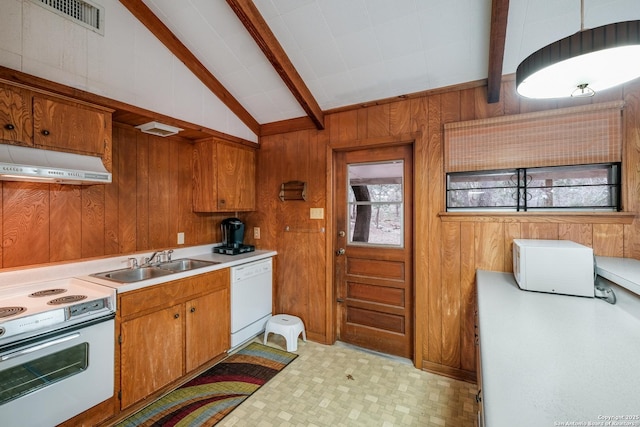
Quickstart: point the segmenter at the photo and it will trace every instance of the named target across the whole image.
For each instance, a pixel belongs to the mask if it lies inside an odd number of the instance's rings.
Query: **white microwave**
[[[513,268],[515,279],[519,287],[524,290],[542,292],[589,297],[594,297],[594,258],[592,249],[572,241],[559,240],[513,239]]]

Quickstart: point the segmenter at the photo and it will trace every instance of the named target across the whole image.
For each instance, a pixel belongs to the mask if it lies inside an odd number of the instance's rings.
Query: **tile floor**
[[[299,340],[296,353],[300,356],[268,383],[250,397],[217,425],[223,427],[237,426],[268,427],[379,426],[383,427],[404,426],[473,427],[477,409],[475,399],[476,385],[447,378],[415,369],[410,361],[363,350],[341,343],[330,346]],[[269,335],[269,345],[283,349],[287,348],[284,339],[278,335]]]

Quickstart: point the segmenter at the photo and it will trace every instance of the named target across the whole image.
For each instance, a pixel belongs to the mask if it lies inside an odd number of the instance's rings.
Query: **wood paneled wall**
[[[329,240],[326,231],[326,219],[310,219],[310,208],[324,208],[326,216],[327,133],[317,131],[301,131],[263,138],[258,152],[256,212],[248,214],[246,240],[259,248],[277,250],[275,312],[299,316],[304,319],[307,337],[312,340],[327,343],[331,335],[328,329],[328,306],[330,298],[327,294],[328,279],[326,275],[327,262],[332,262],[326,256],[325,251]],[[302,181],[307,183],[307,200],[281,201],[279,195],[281,184],[290,181]],[[261,240],[255,240],[251,231],[253,226],[261,226]]]
[[[113,180],[112,184],[85,186],[42,184],[2,181],[0,194],[1,268],[27,266],[176,247],[177,232],[185,232],[185,246],[213,243],[220,240],[219,222],[229,214],[198,214],[192,212],[192,144],[180,138],[162,138],[144,134],[129,126],[115,125],[113,131]]]
[[[258,214],[249,217],[249,226],[262,226],[263,240],[256,243],[260,246],[279,250],[278,287],[276,301],[277,309],[301,316],[317,341],[329,343],[333,342],[332,236],[311,231],[323,226],[332,233],[332,190],[329,179],[332,175],[332,151],[412,141],[414,149],[415,263],[415,310],[416,314],[415,363],[419,367],[470,381],[475,379],[474,321],[476,268],[511,272],[511,242],[515,238],[571,239],[593,247],[596,254],[640,258],[640,237],[638,222],[628,215],[622,218],[595,215],[565,216],[508,215],[502,216],[442,215],[445,207],[443,160],[443,123],[567,107],[577,104],[625,99],[624,128],[623,202],[625,211],[637,212],[640,207],[640,82],[598,94],[594,98],[562,101],[535,101],[517,97],[513,78],[503,80],[500,103],[487,104],[485,86],[435,93],[431,95],[327,115],[325,131],[300,131],[263,137],[258,155]],[[280,202],[277,197],[280,183],[289,180],[308,181],[311,198],[308,202]],[[309,207],[326,207],[324,221],[308,220]],[[287,225],[298,232],[284,232]]]

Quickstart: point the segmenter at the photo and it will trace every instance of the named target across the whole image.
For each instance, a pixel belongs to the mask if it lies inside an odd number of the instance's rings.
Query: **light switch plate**
[[[324,208],[310,208],[310,219],[323,219],[324,217]]]
[[[254,239],[260,239],[261,237],[260,231],[260,227],[254,227]]]
[[[182,245],[180,244],[184,244],[184,232],[180,232],[178,233],[177,234],[177,244]]]

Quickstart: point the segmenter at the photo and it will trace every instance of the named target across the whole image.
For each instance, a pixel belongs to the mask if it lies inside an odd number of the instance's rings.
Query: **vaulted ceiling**
[[[294,119],[305,125],[323,128],[326,111],[401,97],[439,88],[487,79],[489,103],[498,101],[501,76],[514,73],[520,61],[537,49],[581,30],[581,0],[209,0],[119,0],[250,128],[260,135],[260,125]],[[640,19],[640,0],[584,0],[584,28],[591,28],[615,22]]]

